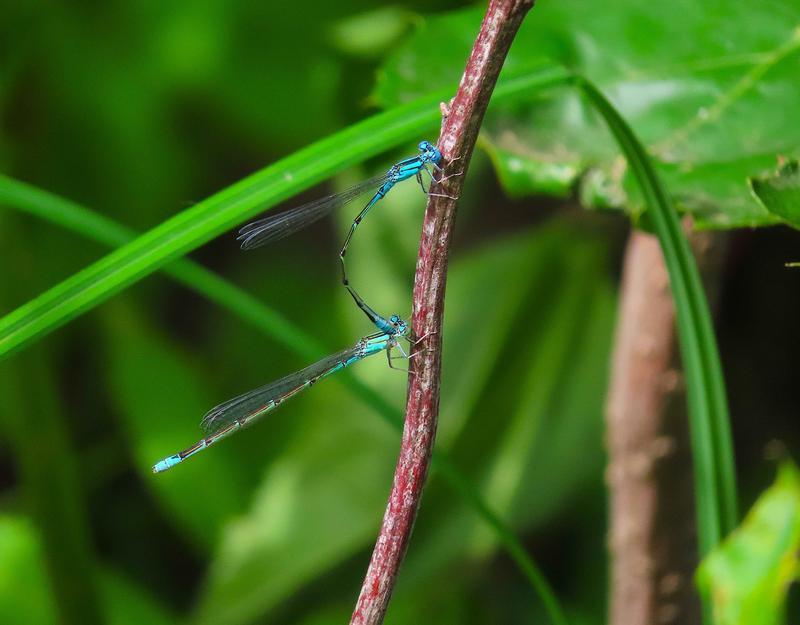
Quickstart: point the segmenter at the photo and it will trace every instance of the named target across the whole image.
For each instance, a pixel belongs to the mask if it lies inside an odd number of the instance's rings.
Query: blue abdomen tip
[[[153,473],[159,473],[167,470],[171,468],[182,461],[182,458],[177,454],[166,458],[162,460],[157,463],[152,467]]]

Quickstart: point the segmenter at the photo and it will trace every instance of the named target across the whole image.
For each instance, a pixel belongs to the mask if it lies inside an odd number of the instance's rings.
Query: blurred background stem
[[[614,625],[689,625],[701,622],[700,603],[692,581],[697,562],[697,535],[693,497],[693,476],[684,384],[678,355],[674,305],[667,271],[657,237],[635,229],[631,234],[626,247],[606,419],[608,454],[607,480],[610,493],[609,514],[609,546],[611,554],[609,624]],[[715,295],[724,248],[722,234],[694,233],[687,229],[707,291]]]

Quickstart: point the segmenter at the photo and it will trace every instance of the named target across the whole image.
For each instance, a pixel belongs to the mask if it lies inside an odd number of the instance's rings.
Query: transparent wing
[[[308,386],[323,375],[335,369],[360,354],[361,347],[357,345],[329,356],[299,371],[286,376],[280,379],[231,399],[211,409],[203,418],[200,425],[208,437],[236,421],[248,421],[260,415],[262,411],[273,403],[277,403]]]
[[[388,179],[388,173],[361,182],[339,193],[325,197],[279,213],[272,214],[243,226],[239,231],[237,238],[240,242],[242,250],[249,250],[286,237],[310,225],[330,213],[335,209],[345,205],[369,191],[376,191]]]

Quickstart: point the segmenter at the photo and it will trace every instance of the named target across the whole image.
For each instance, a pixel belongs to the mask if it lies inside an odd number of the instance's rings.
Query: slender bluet
[[[245,250],[253,249],[288,236],[326,216],[335,209],[349,203],[368,192],[374,190],[372,197],[358,214],[352,223],[339,254],[342,274],[342,282],[361,309],[369,316],[363,300],[350,285],[346,270],[345,257],[350,242],[358,226],[367,214],[398,182],[414,177],[427,194],[422,177],[422,171],[427,172],[431,179],[435,180],[432,169],[441,172],[440,164],[442,156],[437,147],[427,141],[423,141],[418,144],[419,155],[405,159],[395,164],[384,174],[359,183],[339,193],[251,222],[240,229],[237,238],[241,243],[241,248]]]
[[[406,322],[395,314],[387,320],[372,311],[375,316],[374,321],[380,331],[359,340],[354,346],[331,355],[299,371],[266,385],[233,398],[213,408],[203,418],[200,425],[206,435],[189,448],[160,460],[151,468],[156,474],[167,470],[232,434],[238,430],[251,424],[293,396],[310,387],[320,380],[354,363],[381,352],[386,352],[389,366],[392,367],[391,349],[397,347],[405,358],[409,357],[399,344],[399,338],[408,338],[409,328]]]

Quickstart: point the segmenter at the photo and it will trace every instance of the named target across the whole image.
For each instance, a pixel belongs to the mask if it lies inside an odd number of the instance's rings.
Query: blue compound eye
[[[400,317],[397,315],[392,315],[391,318],[391,322],[396,324],[400,322]]]
[[[427,141],[421,141],[418,146],[418,149],[422,151],[426,151],[431,148],[431,144]]]

